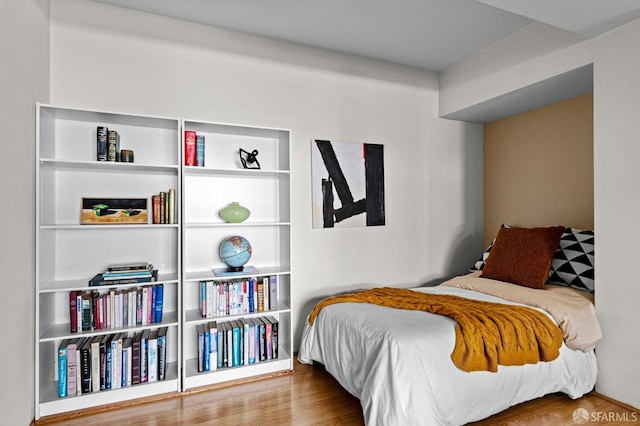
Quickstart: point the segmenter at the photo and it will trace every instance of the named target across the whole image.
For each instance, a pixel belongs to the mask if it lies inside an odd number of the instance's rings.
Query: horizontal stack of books
[[[157,270],[153,269],[153,265],[146,262],[139,263],[119,264],[109,266],[105,272],[96,274],[89,282],[89,286],[97,286],[142,283],[157,281],[158,274]]]

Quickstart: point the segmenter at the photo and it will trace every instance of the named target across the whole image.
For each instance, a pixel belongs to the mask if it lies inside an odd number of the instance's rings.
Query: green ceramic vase
[[[251,212],[246,207],[242,206],[237,202],[233,202],[220,210],[219,214],[222,219],[229,223],[238,223],[242,222],[248,218]]]

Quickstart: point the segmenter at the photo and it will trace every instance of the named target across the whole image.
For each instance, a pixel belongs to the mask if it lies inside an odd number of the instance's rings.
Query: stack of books
[[[89,286],[117,285],[120,284],[131,284],[157,281],[158,275],[157,270],[154,269],[152,264],[144,262],[134,263],[110,265],[104,273],[97,273],[89,282]]]

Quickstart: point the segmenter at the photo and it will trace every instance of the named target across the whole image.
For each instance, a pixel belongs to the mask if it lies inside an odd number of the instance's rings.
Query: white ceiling
[[[101,2],[253,34],[435,71],[439,71],[536,20],[588,37],[600,34],[640,16],[640,1],[635,0],[346,0],[95,0]]]

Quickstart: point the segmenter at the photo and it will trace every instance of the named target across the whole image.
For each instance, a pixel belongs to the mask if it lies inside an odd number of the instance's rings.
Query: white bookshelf
[[[36,418],[54,414],[170,392],[178,392],[181,388],[181,243],[180,208],[181,196],[181,140],[179,119],[87,110],[37,104],[36,155],[36,321],[35,410]],[[130,335],[147,329],[152,330],[167,326],[167,368],[165,380],[126,387],[63,397],[58,397],[57,368],[57,348],[64,339],[122,333]],[[162,322],[141,326],[70,333],[69,291],[108,291],[105,287],[90,287],[88,281],[96,274],[104,271],[109,264],[148,261],[160,272],[157,283],[164,286],[164,310]],[[151,225],[151,218],[144,224],[92,225],[81,224],[81,197],[110,198],[147,198],[149,214],[151,210],[151,195],[170,188],[176,189],[177,224],[168,225]],[[121,133],[120,148],[134,150],[135,163],[96,162],[96,130],[98,126],[106,126]],[[112,286],[119,290],[142,287],[144,283]]]
[[[183,130],[191,130],[205,137],[204,166],[183,166],[182,176],[183,184],[182,223],[183,287],[183,390],[293,369],[291,313],[290,228],[290,177],[289,162],[290,134],[289,130],[190,120],[183,120]],[[279,355],[277,359],[198,373],[197,326],[211,321],[224,322],[243,318],[262,317],[268,315],[275,317],[279,323]],[[202,318],[199,307],[199,286],[202,281],[250,280],[266,276],[276,276],[278,285],[278,298],[277,309],[251,313],[210,318]],[[212,269],[225,267],[218,255],[219,244],[226,236],[241,235],[248,239],[254,249],[248,264],[258,269],[258,274],[229,277],[216,277]],[[224,222],[219,215],[219,211],[234,200],[252,211],[246,222],[232,224]],[[244,169],[239,156],[239,148],[250,152],[257,148],[261,169]]]

